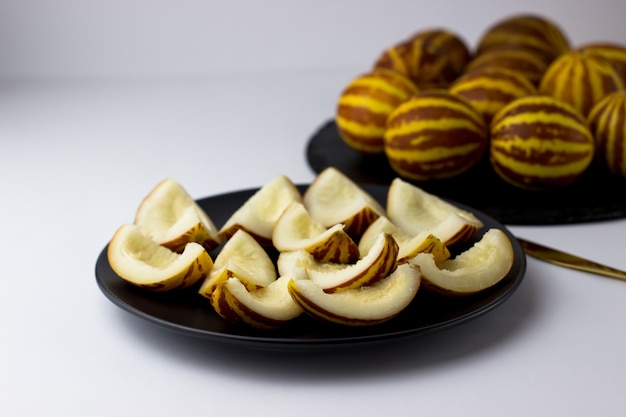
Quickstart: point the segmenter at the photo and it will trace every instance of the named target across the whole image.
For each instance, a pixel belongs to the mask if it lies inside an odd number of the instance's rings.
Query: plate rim
[[[495,309],[509,299],[516,291],[524,279],[526,271],[526,255],[513,234],[506,226],[486,213],[449,199],[444,199],[462,208],[468,210],[500,229],[509,237],[514,251],[514,263],[511,271],[517,266],[518,271],[504,292],[488,302],[457,317],[417,328],[412,327],[393,331],[387,331],[342,337],[304,338],[263,336],[262,332],[250,330],[250,334],[238,334],[219,332],[181,324],[154,315],[122,299],[105,284],[103,277],[104,273],[115,275],[110,266],[107,257],[108,242],[98,254],[94,271],[97,285],[106,298],[120,309],[154,325],[176,333],[188,335],[211,341],[259,349],[282,350],[303,350],[336,349],[348,346],[368,345],[424,335],[449,329],[473,320]],[[203,197],[195,200],[199,203],[216,199],[225,199],[250,194],[256,191],[261,187],[252,187]],[[367,191],[389,189],[388,185],[356,183]],[[311,183],[295,184],[302,191]],[[336,330],[338,325],[332,325]]]

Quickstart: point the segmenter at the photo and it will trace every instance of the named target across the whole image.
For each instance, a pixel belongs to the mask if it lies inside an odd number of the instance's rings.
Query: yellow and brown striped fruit
[[[383,139],[387,117],[396,107],[418,91],[416,86],[409,79],[398,73],[390,70],[379,69],[359,76],[351,81],[342,92],[338,100],[335,119],[339,135],[346,144],[357,151],[367,154],[379,154],[384,152]]]
[[[487,68],[493,68],[509,70],[520,74],[528,79],[534,86],[538,86],[548,66],[544,59],[534,51],[524,48],[516,46],[512,46],[506,48],[490,49],[475,57],[466,67],[466,73],[473,72]]]
[[[385,215],[385,210],[377,200],[349,177],[334,167],[328,167],[319,173],[303,194],[302,199],[305,206],[312,218],[326,227],[333,227],[338,224],[343,224],[346,232],[357,242],[369,225],[379,217]]]
[[[534,95],[514,100],[498,112],[492,121],[491,132],[490,161],[497,174],[511,184],[520,188],[536,190],[544,190],[562,188],[577,180],[591,163],[594,153],[594,140],[584,117],[570,105],[553,97],[545,95]]]
[[[619,91],[608,95],[595,106],[590,113],[588,119],[591,130],[596,142],[596,154],[599,161],[609,168],[610,172],[622,176],[626,179],[626,91]]]
[[[410,78],[417,84],[420,89],[437,88],[445,88],[461,74],[471,59],[471,55],[465,43],[456,33],[443,29],[432,29],[419,32],[411,39],[411,52],[408,56],[408,65]]]
[[[286,175],[278,175],[261,187],[238,208],[226,221],[219,230],[219,236],[225,241],[231,238],[238,230],[243,229],[256,239],[263,246],[271,246],[273,230],[278,219],[284,210],[294,201],[303,201],[299,190],[291,180]]]
[[[142,232],[159,244],[176,252],[181,252],[190,241],[199,242],[208,252],[219,246],[222,240],[212,220],[203,209],[199,206],[182,186],[182,185],[172,178],[166,178],[157,184],[143,200],[136,211],[134,223],[141,228]]]
[[[394,238],[386,233],[380,233],[369,251],[355,263],[347,264],[325,263],[317,261],[304,261],[308,276],[314,283],[328,293],[338,292],[370,285],[381,279],[385,278],[395,270],[399,247]]]
[[[230,239],[225,242],[215,259],[212,268],[201,284],[198,293],[204,297],[211,299],[213,293],[217,288],[221,284],[231,277],[236,277],[252,290],[267,286],[276,279],[276,270],[272,261],[268,254],[255,238],[243,229],[238,229]]]
[[[444,200],[433,194],[429,193],[417,186],[399,178],[395,178],[390,185],[387,197],[387,211],[389,220],[409,236],[415,236],[424,231],[431,233],[448,247],[470,242],[484,225],[482,221],[472,213]]]
[[[281,276],[266,287],[250,291],[240,280],[234,277],[230,278],[220,286],[220,295],[227,305],[223,309],[224,303],[218,304],[216,309],[226,320],[237,323],[244,323],[254,328],[263,329],[274,329],[282,326],[300,316],[303,312],[302,308],[294,301],[288,291],[287,287],[293,276]]]
[[[421,283],[421,270],[407,263],[397,266],[394,272],[370,285],[331,293],[326,292],[310,279],[291,279],[288,285],[288,290],[295,302],[299,304],[306,313],[320,320],[348,326],[364,326],[373,325],[385,322],[400,314],[413,300],[417,294]]]
[[[620,74],[623,82],[626,86],[626,46],[615,43],[605,42],[598,42],[594,43],[590,43],[579,46],[576,50],[603,57],[611,62],[616,68]]]
[[[338,223],[328,228],[314,219],[302,203],[293,201],[285,210],[276,222],[272,237],[273,246],[280,252],[287,251],[304,250],[318,260],[322,262],[347,263],[355,261],[359,258],[358,246],[345,230],[345,225]]]
[[[465,295],[480,292],[495,285],[507,276],[513,264],[514,258],[514,252],[509,238],[501,229],[491,228],[486,231],[480,239],[471,247],[453,258],[437,263],[433,254],[423,252],[408,262],[418,266],[422,273],[424,288],[428,290],[449,295]]]
[[[134,224],[124,224],[118,228],[111,240],[107,250],[107,257],[112,269],[119,277],[133,285],[152,291],[163,292],[181,288],[187,288],[205,277],[213,267],[213,262],[208,252],[198,242],[188,242],[181,253],[174,252],[156,242],[144,233],[140,227]]]
[[[407,262],[419,253],[423,252],[432,253],[437,263],[448,259],[451,255],[446,244],[428,230],[424,230],[415,235],[410,236],[386,217],[379,217],[365,232],[361,238],[358,246],[361,256],[367,255],[375,245],[378,239],[381,234],[388,234],[394,239],[398,246],[398,251],[395,264],[399,264]]]
[[[531,14],[520,14],[510,16],[496,22],[486,30],[479,40],[476,51],[477,55],[481,55],[487,51],[504,48],[519,47],[532,51],[543,59],[546,64],[550,63],[560,55],[570,50],[570,43],[564,31],[559,27],[557,23],[543,16]]]
[[[553,62],[546,71],[539,86],[539,91],[552,96],[571,105],[586,117],[594,105],[608,94],[624,88],[620,75],[615,67],[606,59],[592,54],[575,51],[563,55]]]
[[[536,87],[524,76],[516,72],[506,69],[485,67],[485,68],[472,71],[463,75],[450,86],[449,91],[464,98],[474,106],[483,116],[487,124],[489,124],[496,112],[514,99],[529,95],[536,94]]]
[[[374,70],[378,70],[380,69],[393,71],[401,74],[409,78],[411,73],[409,66],[409,57],[412,49],[411,38],[408,38],[391,46],[383,51],[376,60],[373,66]]]
[[[471,58],[471,54],[464,40],[454,32],[439,28],[433,28],[420,31],[403,41],[384,51],[374,64],[374,68],[385,68],[399,72],[409,77],[420,89],[435,88],[445,88],[460,75]]]
[[[397,108],[390,114],[385,135],[385,152],[390,165],[394,171],[404,178],[420,181],[448,178],[461,174],[477,163],[485,152],[488,142],[488,131],[482,116],[464,99],[445,90],[429,90],[417,94]]]

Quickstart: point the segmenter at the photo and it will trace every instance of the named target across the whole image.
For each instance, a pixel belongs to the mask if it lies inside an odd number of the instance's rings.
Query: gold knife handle
[[[537,258],[557,265],[613,278],[626,281],[626,272],[574,255],[519,238],[518,239],[519,243],[527,254]]]

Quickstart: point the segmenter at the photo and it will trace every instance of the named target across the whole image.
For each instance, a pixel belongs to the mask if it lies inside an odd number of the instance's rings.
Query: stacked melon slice
[[[143,201],[138,210],[134,224],[123,225],[114,235],[108,249],[109,264],[119,276],[130,283],[151,290],[166,291],[198,284],[198,293],[227,321],[265,329],[280,327],[305,313],[321,320],[352,326],[372,325],[390,320],[412,303],[420,288],[449,295],[472,294],[494,286],[507,275],[513,263],[513,248],[507,236],[501,229],[484,230],[484,225],[475,215],[398,178],[390,184],[385,207],[361,187],[333,167],[319,174],[303,193],[284,175],[278,176],[257,190],[217,229],[209,217],[177,182],[171,179],[161,182]],[[468,247],[453,258],[449,249],[462,243]]]

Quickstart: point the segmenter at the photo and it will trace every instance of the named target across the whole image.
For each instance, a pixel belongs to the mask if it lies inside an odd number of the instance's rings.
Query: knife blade
[[[626,272],[578,256],[521,238],[516,238],[525,252],[529,255],[541,260],[565,267],[626,281]]]

